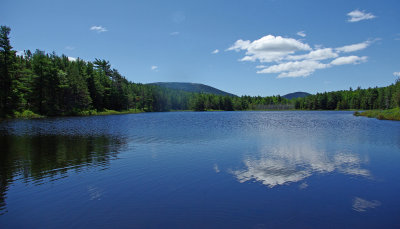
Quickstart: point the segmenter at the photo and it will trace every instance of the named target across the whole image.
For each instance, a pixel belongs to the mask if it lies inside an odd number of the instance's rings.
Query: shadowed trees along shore
[[[400,81],[387,87],[350,90],[320,93],[301,98],[287,99],[278,95],[265,97],[257,96],[241,96],[241,97],[190,92],[151,85],[130,82],[115,69],[112,69],[110,64],[107,60],[96,59],[92,62],[70,58],[64,55],[59,56],[54,53],[49,53],[39,50],[33,52],[26,50],[23,55],[17,55],[10,43],[10,28],[6,26],[0,27],[0,117],[31,117],[92,114],[109,110],[124,111],[129,110],[133,112],[144,111],[194,110],[198,111],[213,110],[247,110],[286,109],[323,110],[348,109],[390,109],[400,106]]]

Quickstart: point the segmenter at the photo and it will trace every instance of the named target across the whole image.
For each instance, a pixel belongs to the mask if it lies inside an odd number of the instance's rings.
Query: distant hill
[[[188,92],[201,93],[213,94],[220,95],[236,97],[236,95],[223,91],[207,85],[195,83],[174,82],[154,82],[156,83],[151,83],[148,85],[155,85],[172,89],[180,90]]]
[[[287,99],[297,98],[306,97],[312,94],[305,92],[293,92],[295,93],[290,93],[283,96],[281,96]]]

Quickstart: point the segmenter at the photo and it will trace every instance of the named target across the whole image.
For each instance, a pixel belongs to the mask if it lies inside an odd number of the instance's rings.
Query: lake
[[[103,116],[51,118],[36,120],[15,120],[0,123],[0,228],[400,228],[400,122],[386,121],[353,116],[351,111],[293,111],[249,112],[177,112]]]

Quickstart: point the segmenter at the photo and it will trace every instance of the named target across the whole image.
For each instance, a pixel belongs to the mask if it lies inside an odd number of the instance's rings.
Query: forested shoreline
[[[79,59],[71,59],[64,55],[59,56],[55,53],[49,53],[39,50],[33,52],[26,50],[23,55],[17,55],[10,43],[10,27],[1,26],[0,37],[0,116],[8,118],[30,116],[34,117],[47,116],[82,115],[98,114],[113,111],[144,112],[182,110],[204,111],[209,110],[255,110],[278,109],[327,110],[360,109],[364,110],[375,109],[389,109],[399,107],[400,103],[400,81],[386,87],[362,89],[360,88],[340,91],[319,93],[302,98],[296,98],[289,100],[278,95],[265,97],[257,96],[226,96],[210,94],[193,93],[151,85],[146,85],[129,81],[119,73],[117,69],[112,69],[108,60],[96,59],[92,62]]]

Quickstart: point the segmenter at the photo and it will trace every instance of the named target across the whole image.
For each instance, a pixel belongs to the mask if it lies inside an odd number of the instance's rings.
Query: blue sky
[[[165,81],[203,83],[239,95],[259,95],[264,96],[282,94],[298,91],[304,91],[312,93],[362,87],[386,86],[394,82],[400,75],[400,1],[394,0],[369,1],[365,0],[355,1],[273,0],[201,1],[36,1],[4,0],[2,6],[0,24],[12,27],[11,40],[14,50],[38,49],[92,61],[96,58],[106,59],[127,78],[134,82],[145,83]]]

